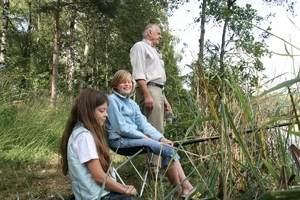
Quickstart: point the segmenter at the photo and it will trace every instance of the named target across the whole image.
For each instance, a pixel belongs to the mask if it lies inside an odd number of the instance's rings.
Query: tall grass
[[[173,140],[183,140],[204,135],[200,137],[220,136],[219,140],[210,141],[186,146],[180,146],[177,150],[181,157],[181,162],[188,178],[202,195],[204,197],[212,197],[221,199],[225,196],[229,199],[253,199],[270,190],[280,189],[278,185],[280,177],[282,166],[286,166],[286,178],[296,174],[295,179],[288,185],[288,189],[296,188],[299,181],[299,174],[287,149],[292,142],[298,141],[294,135],[300,133],[295,124],[289,127],[266,129],[267,126],[276,124],[286,121],[296,122],[295,117],[291,109],[289,95],[277,91],[299,82],[299,77],[291,81],[285,82],[271,89],[272,93],[266,92],[255,98],[248,99],[243,96],[238,86],[234,84],[234,80],[231,81],[232,90],[237,96],[234,107],[229,107],[230,103],[223,102],[220,115],[224,125],[221,133],[214,127],[214,116],[206,116],[206,111],[209,107],[209,102],[205,102],[199,111],[190,110],[196,117],[189,121],[182,117],[182,121],[166,125],[166,136]],[[28,177],[24,179],[27,169],[37,165],[45,166],[52,160],[58,160],[57,154],[59,142],[74,98],[61,96],[56,109],[49,109],[49,94],[2,92],[0,111],[0,165],[2,170],[12,169],[10,173],[4,176],[4,171],[0,175],[7,181],[9,176],[13,179],[0,186],[0,190],[12,192],[16,195],[26,191],[28,197],[33,199],[40,195],[47,193],[47,189],[40,188],[37,190],[35,181]],[[161,183],[146,186],[145,198],[167,199],[172,198],[172,187]],[[245,128],[259,128],[248,134],[244,133]],[[296,92],[291,95],[299,102],[299,94]],[[59,174],[57,163],[53,174]],[[153,187],[157,187],[158,194],[153,194]],[[126,182],[131,182],[132,177],[128,176]],[[23,183],[16,188],[16,181]],[[143,168],[143,161],[140,161],[140,168]],[[240,113],[237,118],[234,113]],[[130,168],[126,173],[131,174]],[[298,103],[295,107],[299,109]],[[137,184],[135,180],[132,184]]]
[[[1,161],[11,160],[13,158],[14,162],[39,162],[44,159],[48,160],[56,156],[58,148],[58,144],[66,122],[67,116],[70,110],[68,100],[62,99],[60,100],[61,102],[56,109],[49,109],[49,98],[48,94],[23,94],[18,96],[14,96],[14,101],[7,101],[0,107],[0,142],[2,145],[0,157]]]
[[[18,91],[13,88],[13,83],[8,79],[1,78],[0,107],[0,192],[3,199],[32,199],[50,197],[58,188],[52,188],[57,184],[63,184],[59,187],[65,188],[66,181],[61,175],[58,164],[58,147],[62,133],[63,132],[67,117],[70,111],[70,106],[72,102],[72,98],[66,97],[60,98],[56,109],[49,109],[49,98],[50,96],[48,92],[37,92],[27,93]],[[70,188],[70,184],[66,187]],[[71,189],[68,189],[69,194]]]
[[[271,190],[281,190],[280,183],[283,179],[287,180],[295,175],[291,182],[286,181],[286,185],[285,189],[294,189],[298,187],[299,177],[299,173],[288,149],[289,145],[293,143],[300,147],[299,139],[296,137],[299,135],[298,120],[296,113],[299,109],[299,104],[294,104],[291,100],[291,96],[299,103],[299,94],[296,89],[288,95],[285,91],[289,87],[293,87],[300,82],[300,77],[281,83],[256,97],[247,98],[236,84],[234,79],[230,80],[230,89],[226,92],[235,96],[231,102],[226,101],[221,101],[221,107],[219,116],[222,120],[222,124],[217,124],[214,116],[205,116],[210,99],[204,102],[201,108],[195,110],[191,109],[186,112],[196,116],[192,121],[184,121],[167,126],[166,135],[174,140],[184,140],[191,137],[199,136],[199,130],[206,130],[200,133],[201,137],[219,136],[219,140],[210,141],[189,146],[184,146],[178,151],[182,156],[185,172],[195,171],[191,176],[192,180],[204,197],[218,197],[222,199],[253,199],[258,197],[264,193]],[[279,128],[268,128],[271,126],[289,121],[292,125]],[[294,190],[294,192],[281,193],[287,195],[295,195],[295,191],[299,196],[299,191]],[[253,129],[252,133],[244,133],[249,129]],[[280,194],[275,192],[264,196]],[[187,151],[193,155],[183,153],[183,151]],[[284,167],[286,171],[281,171]],[[283,172],[284,177],[280,176]]]
[[[177,140],[183,140],[197,136],[205,137],[216,136],[220,139],[181,148],[200,156],[192,158],[196,163],[192,164],[190,160],[183,156],[183,160],[189,165],[184,166],[185,171],[192,171],[200,162],[202,166],[195,171],[200,171],[200,175],[193,173],[192,178],[204,197],[218,197],[224,199],[254,199],[263,194],[268,197],[273,196],[278,194],[280,198],[290,198],[282,195],[288,195],[292,198],[295,193],[300,194],[298,190],[294,190],[291,193],[287,192],[280,193],[281,189],[289,190],[298,188],[299,176],[299,172],[288,148],[293,143],[300,148],[299,137],[299,85],[300,79],[299,75],[295,74],[295,78],[281,83],[263,92],[257,91],[257,96],[252,96],[246,93],[237,85],[237,81],[232,77],[225,79],[218,78],[223,81],[220,87],[224,87],[224,93],[220,95],[213,91],[219,86],[210,86],[209,91],[205,91],[207,98],[202,98],[199,103],[191,93],[187,94],[188,101],[179,102],[179,106],[183,107],[181,114],[181,123],[171,125],[167,127],[167,137]],[[269,127],[286,122],[291,122],[291,126],[269,128]],[[249,129],[253,129],[251,133],[247,134],[244,132]],[[277,190],[278,192],[267,193],[271,190]],[[218,110],[217,114],[210,110]],[[293,55],[287,54],[288,56],[293,58]],[[207,82],[207,78],[201,81]]]

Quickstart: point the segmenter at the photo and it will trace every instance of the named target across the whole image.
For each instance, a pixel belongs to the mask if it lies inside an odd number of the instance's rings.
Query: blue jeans
[[[122,137],[117,139],[109,140],[109,145],[114,148],[128,148],[141,146],[145,146],[150,147],[151,151],[155,154],[157,155],[161,155],[162,159],[162,164],[163,166],[167,166],[173,157],[173,161],[178,161],[180,158],[178,154],[174,152],[176,151],[169,145],[163,145],[159,142],[152,139],[140,139],[126,138]]]

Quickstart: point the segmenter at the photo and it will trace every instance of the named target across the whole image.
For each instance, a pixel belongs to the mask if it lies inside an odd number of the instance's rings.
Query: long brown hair
[[[109,103],[106,95],[96,90],[92,89],[83,89],[78,95],[74,103],[63,134],[61,141],[60,148],[62,168],[63,175],[67,175],[68,171],[67,149],[68,141],[73,130],[76,125],[80,123],[83,123],[85,127],[90,131],[95,141],[99,158],[99,161],[104,171],[107,172],[111,161],[109,151],[106,140],[105,131],[105,125],[101,126],[95,117],[95,108],[105,103]]]

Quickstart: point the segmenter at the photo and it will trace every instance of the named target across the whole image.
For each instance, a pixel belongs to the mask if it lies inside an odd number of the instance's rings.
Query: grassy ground
[[[1,162],[0,167],[0,180],[2,180],[0,186],[0,192],[1,196],[0,199],[10,200],[19,199],[49,199],[53,200],[58,199],[67,199],[72,193],[71,184],[68,176],[64,176],[62,175],[58,158],[53,158],[45,163],[24,163],[14,164],[11,162],[5,163]],[[141,182],[136,174],[129,164],[119,171],[126,184],[131,184],[136,186],[139,191],[141,187]],[[143,196],[149,197],[154,196],[154,190],[155,184],[162,184],[163,187],[157,187],[160,188],[164,188],[166,191],[157,191],[161,193],[170,192],[172,189],[169,183],[155,183],[149,180],[148,181]],[[145,163],[143,162],[144,156],[140,156],[135,163],[139,171],[142,171]],[[121,156],[116,156],[114,166],[117,166],[126,158]]]
[[[19,164],[5,163],[1,163],[0,168],[0,179],[2,180],[0,186],[0,193],[3,199],[44,199],[62,199],[61,196],[66,197],[72,193],[69,178],[62,175],[59,168],[59,164],[57,159],[52,159],[47,162],[42,164],[34,163],[25,163]]]

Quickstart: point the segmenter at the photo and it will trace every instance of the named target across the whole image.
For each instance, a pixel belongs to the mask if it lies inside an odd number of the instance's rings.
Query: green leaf
[[[283,88],[290,86],[296,83],[300,82],[300,76],[298,77],[297,77],[293,79],[283,82],[268,90],[259,95],[261,97],[267,94],[277,90]]]
[[[264,200],[281,199],[286,199],[290,200],[295,199],[299,199],[300,194],[300,190],[299,189],[297,190],[283,190],[271,191],[263,193],[263,194],[256,199],[257,200]]]
[[[300,136],[300,132],[294,131],[289,131],[287,132],[297,136]]]
[[[264,163],[265,165],[268,169],[274,179],[276,179],[277,182],[279,180],[279,176],[275,171],[273,167],[271,166],[267,160],[264,160]]]

